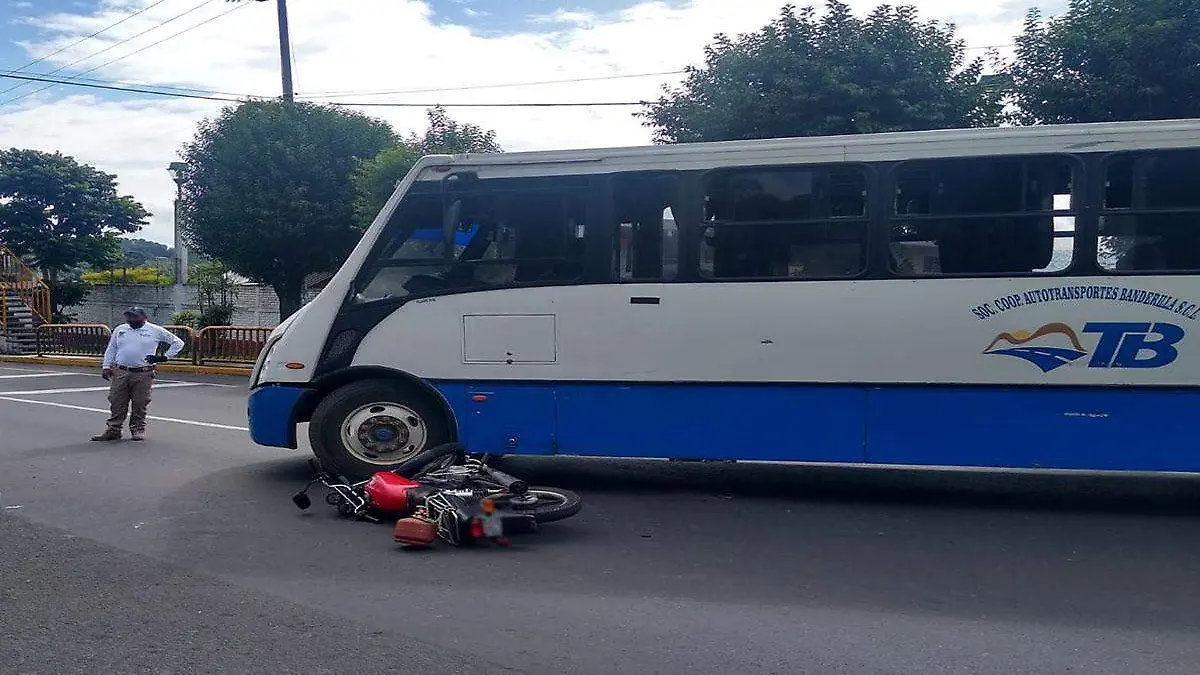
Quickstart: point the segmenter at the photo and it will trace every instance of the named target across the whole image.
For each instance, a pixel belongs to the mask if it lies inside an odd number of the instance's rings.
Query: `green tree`
[[[437,154],[491,153],[501,151],[495,132],[470,123],[460,123],[452,119],[442,107],[436,107],[427,111],[428,127],[422,134],[412,134],[396,147],[386,149],[360,167],[354,177],[356,193],[355,211],[359,224],[364,227],[370,224],[395,190],[396,185],[422,156]]]
[[[203,328],[216,325],[229,325],[235,310],[235,304],[238,294],[238,288],[227,266],[220,261],[206,261],[195,265],[190,269],[189,283],[196,287],[199,312],[197,319],[197,328]]]
[[[352,174],[364,159],[371,158],[397,141],[387,123],[336,107],[277,101],[253,101],[226,108],[217,118],[203,122],[192,142],[186,145],[181,155],[187,164],[182,191],[182,207],[186,213],[189,243],[207,256],[225,262],[232,270],[248,278],[271,286],[279,297],[281,317],[292,315],[300,306],[305,275],[335,267],[343,261],[362,234],[354,222]]]
[[[56,316],[63,317],[63,308],[84,301],[88,285],[78,279],[78,267],[85,265],[98,269],[108,268],[122,260],[117,234],[139,231],[150,214],[132,197],[118,195],[116,177],[64,155],[30,150],[12,149],[0,152],[0,240],[39,271],[50,288]]]
[[[364,228],[372,222],[394,191],[398,182],[409,172],[421,155],[418,151],[405,145],[386,149],[373,158],[363,163],[353,176],[355,195],[354,209],[357,223]]]
[[[864,19],[858,19],[844,2],[827,0],[827,11],[820,16],[813,8],[783,7],[780,17],[759,31],[732,38],[719,34],[706,49],[704,66],[689,68],[684,83],[638,113],[660,143],[711,141],[989,126],[999,122],[1001,93],[983,81],[983,59],[966,62],[964,42],[956,37],[954,26],[920,21],[915,7],[880,5]]]
[[[1016,57],[1010,68],[1019,123],[1045,124],[1200,117],[1200,4],[1200,0],[1072,0],[1065,15],[1044,22],[1038,9],[1029,11],[1023,33],[1017,38]]]

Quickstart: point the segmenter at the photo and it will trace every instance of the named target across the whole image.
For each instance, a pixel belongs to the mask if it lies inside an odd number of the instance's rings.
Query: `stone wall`
[[[75,322],[102,324],[113,326],[123,322],[122,313],[127,307],[136,306],[146,309],[152,322],[160,325],[169,323],[171,315],[180,309],[199,311],[196,288],[188,286],[107,285],[94,287],[85,303],[67,309],[67,313],[75,313]],[[240,286],[235,303],[233,325],[262,326],[276,326],[279,321],[279,309],[277,296],[270,287],[255,285]]]

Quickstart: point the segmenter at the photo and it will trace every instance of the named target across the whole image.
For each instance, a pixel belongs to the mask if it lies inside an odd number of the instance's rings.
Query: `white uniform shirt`
[[[147,367],[146,357],[156,354],[159,343],[170,343],[166,353],[167,358],[172,358],[180,353],[185,345],[182,339],[158,325],[147,322],[142,327],[135,329],[127,324],[120,325],[113,331],[104,356],[102,367],[124,366],[132,368]]]

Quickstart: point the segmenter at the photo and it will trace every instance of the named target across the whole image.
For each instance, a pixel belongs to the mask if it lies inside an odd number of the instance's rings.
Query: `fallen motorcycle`
[[[526,482],[489,466],[486,459],[469,458],[461,445],[449,443],[426,450],[391,471],[378,472],[365,482],[352,483],[314,466],[316,477],[292,499],[301,510],[312,506],[307,492],[318,483],[327,488],[326,502],[337,508],[339,515],[373,522],[396,521],[393,533],[394,540],[405,547],[426,548],[438,537],[455,546],[487,542],[507,544],[509,535],[534,532],[539,524],[565,519],[577,514],[583,506],[580,497],[573,492],[557,488],[529,486]]]

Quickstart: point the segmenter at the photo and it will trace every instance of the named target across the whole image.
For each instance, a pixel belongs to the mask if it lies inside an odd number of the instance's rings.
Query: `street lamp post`
[[[174,245],[173,269],[175,281],[173,304],[175,313],[179,311],[184,307],[184,288],[188,281],[188,253],[185,240],[181,205],[182,197],[182,187],[186,176],[187,164],[183,162],[172,162],[168,167],[168,171],[177,187],[174,203],[174,221],[173,225]]]

